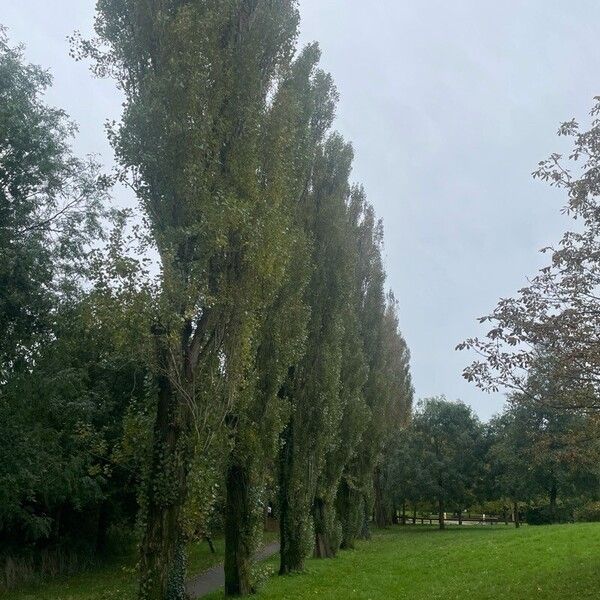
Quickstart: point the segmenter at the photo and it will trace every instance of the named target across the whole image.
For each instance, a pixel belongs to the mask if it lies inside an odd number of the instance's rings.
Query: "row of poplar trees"
[[[226,593],[245,594],[253,590],[251,563],[268,472],[276,472],[281,546],[280,573],[302,571],[306,556],[330,557],[365,533],[372,508],[373,476],[390,430],[401,426],[409,413],[412,395],[406,346],[398,330],[396,300],[384,291],[385,276],[381,257],[382,229],[361,187],[349,184],[353,157],[351,145],[331,129],[338,96],[331,77],[318,67],[320,53],[316,43],[297,50],[299,16],[295,0],[98,0],[94,40],[74,40],[73,52],[92,61],[95,74],[114,78],[125,97],[122,119],[109,133],[123,176],[135,191],[161,263],[160,287],[154,304],[152,372],[156,403],[150,462],[143,483],[140,598],[147,600],[184,597],[186,507],[191,474],[210,438],[208,430],[215,414],[221,414],[227,437],[224,483],[226,489],[224,513]]]

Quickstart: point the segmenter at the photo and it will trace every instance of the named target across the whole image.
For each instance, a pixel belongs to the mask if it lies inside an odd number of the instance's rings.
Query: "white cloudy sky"
[[[575,116],[585,119],[594,96],[600,93],[600,55],[597,50],[600,4],[594,0],[502,0],[418,0],[301,0],[302,42],[319,40],[323,51],[323,67],[332,72],[341,94],[336,127],[354,143],[356,154],[354,178],[364,184],[372,202],[385,221],[388,282],[400,299],[402,328],[412,352],[413,376],[418,397],[441,394],[466,401],[485,419],[502,406],[502,395],[487,396],[462,380],[461,371],[469,356],[453,351],[457,341],[481,331],[474,318],[488,312],[499,297],[514,293],[542,263],[537,250],[558,238],[565,225],[561,195],[530,178],[536,163],[552,151],[564,149],[555,134],[559,122]],[[26,43],[28,59],[50,69],[56,80],[48,100],[66,109],[80,125],[77,151],[99,153],[108,166],[113,159],[103,131],[103,122],[120,114],[120,99],[111,82],[92,79],[85,67],[70,60],[65,38],[76,29],[89,34],[92,24],[94,0],[0,0],[0,22],[9,27],[10,40]],[[120,203],[130,201],[124,192],[117,192]]]

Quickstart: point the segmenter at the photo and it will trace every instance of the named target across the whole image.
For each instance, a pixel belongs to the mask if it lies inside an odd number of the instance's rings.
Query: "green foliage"
[[[574,513],[574,520],[577,522],[600,522],[600,501],[593,501],[595,502],[590,502],[576,509]]]
[[[559,407],[552,406],[550,399],[561,395],[561,386],[552,376],[552,360],[539,358],[535,369],[530,372],[526,393],[512,395],[505,411],[490,423],[488,459],[489,479],[493,484],[488,491],[488,496],[509,498],[514,501],[534,501],[539,504],[539,497],[547,497],[552,511],[560,499],[574,498],[581,502],[581,496],[595,497],[600,489],[598,462],[599,450],[596,420],[585,412],[566,412]]]
[[[441,516],[449,507],[461,509],[473,503],[473,494],[478,481],[482,475],[483,458],[479,451],[482,446],[483,430],[481,424],[470,408],[459,402],[449,402],[444,397],[428,399],[421,404],[413,417],[412,426],[413,451],[418,456],[419,466],[419,496],[436,500]],[[444,524],[440,520],[440,528]]]
[[[44,93],[51,83],[50,75],[38,67],[24,62],[21,48],[13,48],[8,43],[4,29],[0,27],[0,224],[0,329],[3,333],[0,342],[0,384],[6,380],[12,370],[26,369],[40,343],[52,338],[53,311],[60,295],[73,290],[83,274],[88,243],[100,235],[99,222],[109,181],[100,175],[98,167],[92,160],[82,161],[73,155],[70,144],[76,129],[63,110],[48,107],[44,101]]]
[[[51,82],[50,76],[39,68],[24,63],[21,50],[9,47],[2,29],[0,40],[0,137],[1,219],[0,238],[0,323],[5,333],[0,344],[0,451],[3,457],[0,467],[0,523],[2,560],[8,562],[15,558],[57,572],[85,562],[90,554],[104,551],[106,532],[112,523],[129,520],[134,509],[136,478],[131,458],[119,453],[125,414],[131,411],[131,400],[139,396],[144,373],[129,341],[144,318],[140,291],[120,289],[102,286],[96,276],[101,251],[90,249],[104,236],[100,228],[101,218],[109,216],[105,204],[108,182],[93,162],[78,160],[69,147],[75,128],[63,111],[45,106],[43,94]]]
[[[565,507],[539,506],[541,507],[528,507],[525,513],[525,520],[530,525],[547,525],[555,523],[568,523],[573,521],[573,513],[569,508]]]

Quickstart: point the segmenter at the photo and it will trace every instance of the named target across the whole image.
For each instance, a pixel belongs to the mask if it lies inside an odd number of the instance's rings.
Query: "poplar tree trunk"
[[[374,519],[377,527],[383,528],[392,524],[391,520],[384,501],[381,477],[381,472],[379,467],[376,467],[374,471],[373,483],[374,489]]]
[[[306,521],[309,516],[310,507],[306,505],[301,496],[306,493],[300,486],[296,486],[294,480],[294,451],[293,426],[291,422],[286,428],[283,435],[284,443],[280,455],[280,567],[279,571],[280,575],[304,571],[306,549],[304,540],[307,533],[306,528]]]
[[[251,562],[252,558],[251,535],[252,505],[249,497],[250,485],[250,480],[247,467],[239,461],[232,461],[227,468],[226,481],[225,532],[225,560],[224,564],[225,582],[225,596],[232,596],[246,595],[253,592],[251,578]]]
[[[185,568],[185,547],[180,514],[185,500],[188,456],[186,433],[182,430],[179,397],[172,388],[167,372],[166,354],[159,350],[159,359],[163,369],[157,378],[158,390],[158,405],[155,419],[151,466],[146,483],[145,502],[145,530],[141,546],[139,599],[144,600],[183,600],[185,596],[184,588]]]
[[[362,500],[363,504],[362,509],[362,522],[359,535],[359,538],[363,540],[367,540],[371,539],[370,521],[371,515],[371,507],[367,497],[363,493]]]
[[[347,479],[343,478],[340,483],[336,501],[336,508],[342,527],[342,532],[341,549],[354,549],[355,545],[355,539],[359,534],[362,523],[362,510],[360,494],[349,487]]]
[[[314,557],[319,558],[333,558],[336,554],[336,549],[334,549],[328,525],[329,515],[326,513],[332,508],[327,505],[326,500],[316,497],[313,503],[313,516],[315,535]]]
[[[438,505],[439,527],[440,531],[445,529],[444,506],[444,502],[442,498],[439,498]]]

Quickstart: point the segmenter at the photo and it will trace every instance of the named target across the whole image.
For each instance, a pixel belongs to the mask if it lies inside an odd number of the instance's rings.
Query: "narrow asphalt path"
[[[186,584],[186,593],[194,600],[215,591],[219,590],[224,584],[224,570],[223,565],[218,565],[188,580]],[[279,542],[273,542],[259,550],[255,557],[255,561],[260,561],[268,558],[279,551]]]

